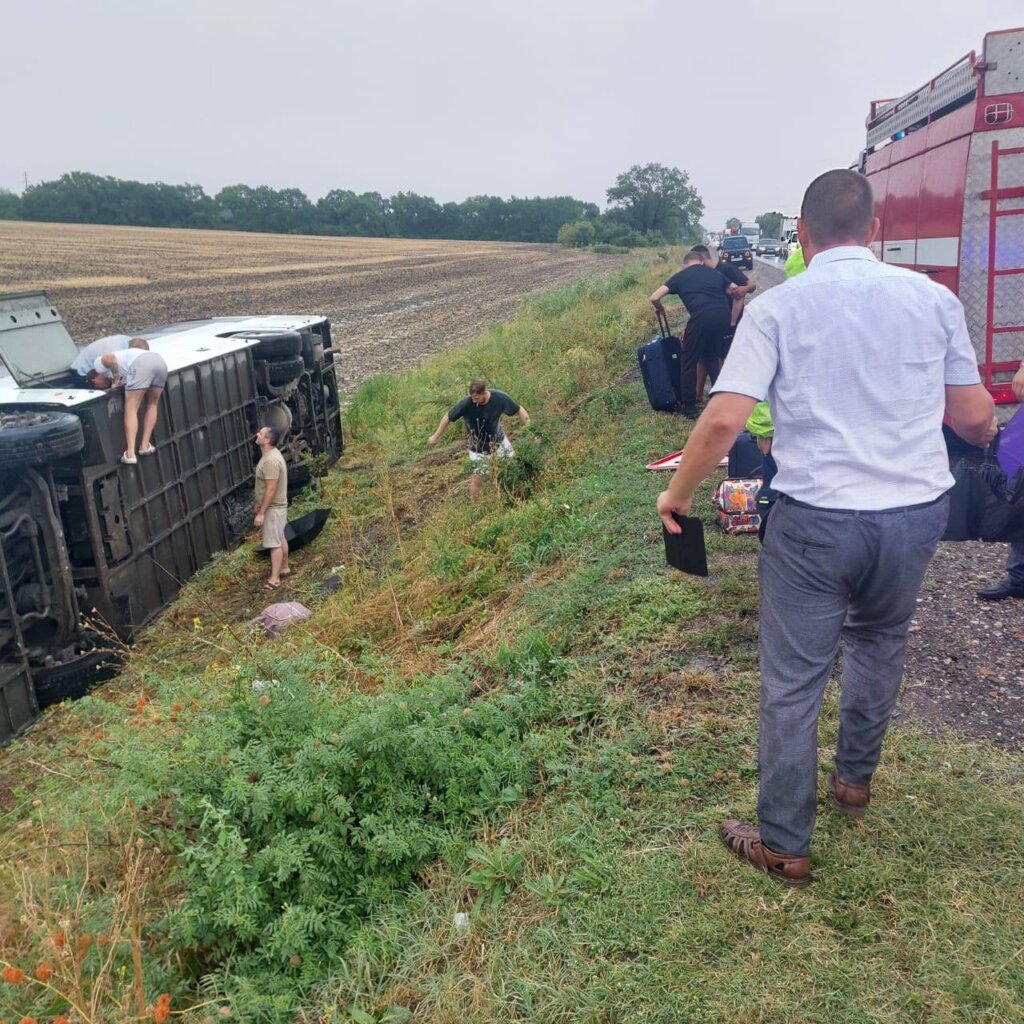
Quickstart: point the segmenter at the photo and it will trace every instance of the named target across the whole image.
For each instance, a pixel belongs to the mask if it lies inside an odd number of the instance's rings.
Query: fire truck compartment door
[[[1024,93],[1024,28],[1023,30],[987,34],[985,41],[985,60],[987,67],[985,72],[984,89],[986,97]]]

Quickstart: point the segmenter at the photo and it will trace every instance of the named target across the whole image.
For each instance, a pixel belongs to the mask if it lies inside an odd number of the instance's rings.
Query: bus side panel
[[[96,508],[103,543],[95,558],[94,573],[79,572],[90,603],[125,638],[174,599],[183,583],[214,555],[231,544],[224,508],[225,499],[251,481],[256,457],[253,438],[258,426],[258,402],[250,352],[244,349],[172,371],[163,394],[155,438],[157,453],[139,459],[137,465],[98,466],[85,473],[83,489],[88,496],[85,511]],[[111,421],[118,445],[123,439],[121,424]]]
[[[997,139],[1000,149],[1024,148],[1024,129],[1016,128],[1003,131],[976,132],[971,138],[961,238],[959,295],[966,311],[967,321],[984,379],[990,366],[987,350],[990,228],[991,223],[992,145]],[[995,276],[993,290],[993,327],[1021,326],[1024,321],[1024,274]],[[998,217],[995,222],[995,269],[1024,268],[1024,215]],[[1024,332],[1006,332],[992,335],[991,372],[995,383],[1009,379],[1020,362],[1024,348]],[[998,165],[998,190],[1024,188],[1024,153],[1000,157]],[[1006,210],[1022,208],[1024,201],[1018,197],[998,201],[997,208]]]

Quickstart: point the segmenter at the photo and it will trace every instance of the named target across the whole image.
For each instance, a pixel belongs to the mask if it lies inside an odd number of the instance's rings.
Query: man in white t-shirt
[[[94,382],[92,378],[95,371],[95,361],[105,355],[130,349],[149,349],[148,341],[142,338],[134,338],[128,335],[112,335],[100,338],[83,347],[70,365],[71,370],[75,372],[82,387]],[[105,386],[101,381],[98,386]]]
[[[156,448],[152,441],[158,418],[159,402],[168,377],[168,366],[162,354],[150,350],[147,342],[142,338],[133,340],[126,350],[111,352],[96,358],[90,380],[96,388],[124,386],[124,427],[126,446],[120,460],[134,466],[137,462],[137,455],[154,455]],[[136,438],[138,434],[140,413],[144,406],[141,443],[136,452]]]
[[[902,680],[907,632],[925,570],[946,527],[951,476],[941,429],[945,412],[957,433],[972,443],[986,445],[998,429],[992,400],[981,384],[960,301],[949,290],[912,271],[878,262],[868,247],[879,229],[869,180],[852,170],[833,170],[815,179],[807,189],[797,230],[808,269],[749,304],[709,403],[687,442],[687,457],[657,501],[658,511],[669,532],[680,532],[673,514],[688,515],[695,490],[728,451],[757,401],[769,400],[775,427],[773,451],[778,468],[772,487],[781,494],[769,520],[760,561],[760,703],[758,827],[734,819],[723,822],[720,834],[728,850],[787,885],[802,886],[811,882],[809,850],[817,809],[817,713],[842,639],[844,651],[835,769],[828,780],[834,809],[855,817],[867,811],[872,777]]]

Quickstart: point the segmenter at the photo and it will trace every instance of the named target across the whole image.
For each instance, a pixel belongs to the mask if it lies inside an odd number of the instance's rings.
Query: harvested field
[[[608,274],[623,264],[624,257],[596,255],[544,244],[341,238],[172,229],[0,222],[0,289],[7,291],[47,290],[77,342],[172,321],[227,315],[303,312],[328,314],[332,322],[335,342],[343,353],[340,387],[350,395],[367,376],[409,367],[440,349],[459,346],[490,325],[508,319],[526,294],[564,286],[587,274]]]

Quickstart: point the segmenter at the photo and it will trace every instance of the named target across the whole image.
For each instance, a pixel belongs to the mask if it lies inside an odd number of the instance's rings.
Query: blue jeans
[[[760,558],[760,645],[761,693],[759,748],[760,785],[758,811],[762,840],[773,852],[807,856],[816,816],[819,710],[842,638],[844,645],[836,765],[840,777],[854,784],[868,784],[879,761],[883,739],[899,693],[904,668],[907,633],[925,571],[947,524],[948,497],[927,505],[876,512],[825,510],[794,502],[783,496],[772,509]]]
[[[1006,566],[1007,575],[1016,586],[1024,586],[1024,540],[1010,543]]]

